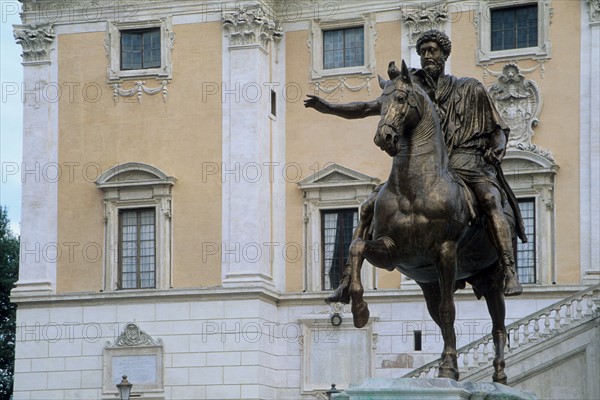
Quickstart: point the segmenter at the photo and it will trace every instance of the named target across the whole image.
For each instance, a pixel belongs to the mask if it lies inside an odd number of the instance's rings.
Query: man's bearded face
[[[437,79],[444,69],[445,63],[445,57],[438,43],[433,41],[429,41],[422,44],[420,48],[421,67],[425,72],[433,78]]]

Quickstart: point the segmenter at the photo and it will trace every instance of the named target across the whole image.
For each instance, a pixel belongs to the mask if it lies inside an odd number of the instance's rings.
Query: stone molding
[[[27,63],[50,62],[50,48],[56,36],[54,31],[52,25],[39,26],[33,25],[20,25],[15,27],[13,34],[16,42],[22,46],[23,51],[22,55],[24,64]]]
[[[554,162],[551,151],[532,144],[532,138],[534,134],[533,128],[538,127],[539,117],[543,103],[541,91],[536,82],[525,78],[518,65],[512,62],[505,65],[500,74],[492,73],[497,76],[497,81],[489,90],[490,95],[493,100],[498,111],[511,130],[507,147],[511,147],[536,153]]]
[[[491,51],[491,10],[497,8],[509,6],[518,6],[522,4],[513,0],[488,0],[484,1],[480,0],[478,4],[475,16],[475,24],[478,37],[476,53],[476,60],[479,65],[517,59],[527,59],[542,60],[551,58],[552,43],[550,39],[550,27],[554,11],[551,5],[551,0],[539,0],[536,2],[538,7],[538,42],[537,46],[496,51]]]
[[[409,46],[412,47],[416,46],[417,38],[424,32],[431,29],[435,29],[443,31],[443,25],[448,19],[449,15],[446,3],[428,7],[424,4],[417,8],[402,10],[402,20],[407,25],[408,29]]]
[[[151,78],[171,80],[172,76],[172,67],[171,56],[175,41],[175,36],[172,25],[172,16],[162,18],[128,22],[116,22],[108,21],[108,26],[104,42],[105,52],[108,59],[107,74],[107,81],[110,83],[118,83],[130,79]],[[121,70],[121,31],[125,30],[140,29],[148,29],[151,28],[160,28],[161,63],[160,67],[134,70]]]
[[[281,24],[268,16],[261,5],[253,4],[241,6],[237,12],[223,14],[222,19],[223,26],[226,30],[227,36],[229,39],[229,48],[258,45],[267,53],[269,43],[273,41],[277,42],[283,38],[283,29]]]
[[[310,61],[309,70],[310,78],[314,81],[334,77],[352,75],[361,78],[367,83],[367,78],[371,77],[375,75],[376,64],[375,49],[378,33],[376,26],[376,13],[364,13],[348,19],[338,20],[310,20],[309,33],[307,41],[307,46],[310,56]],[[324,69],[323,64],[323,31],[356,27],[364,26],[364,64],[359,66],[328,69]]]

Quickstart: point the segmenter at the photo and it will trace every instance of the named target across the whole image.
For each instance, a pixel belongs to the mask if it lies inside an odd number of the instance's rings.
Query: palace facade
[[[445,31],[454,45],[445,72],[482,80],[511,131],[503,168],[521,206],[530,242],[518,246],[518,273],[525,290],[521,296],[507,299],[507,323],[514,322],[507,371],[511,385],[536,392],[542,398],[594,398],[600,390],[593,368],[599,359],[596,303],[600,273],[600,6],[599,0],[390,1],[187,1],[181,0],[64,2],[23,0],[22,25],[15,26],[15,39],[23,46],[24,88],[23,198],[20,275],[11,297],[18,306],[14,399],[112,399],[124,374],[143,399],[321,399],[334,382],[341,390],[368,377],[401,377],[438,358],[442,347],[441,335],[428,314],[418,285],[400,274],[364,266],[362,277],[372,316],[366,328],[354,329],[348,305],[327,305],[322,301],[339,282],[361,202],[388,176],[392,160],[371,142],[379,119],[345,120],[304,108],[306,94],[316,94],[331,102],[367,101],[380,96],[377,74],[385,76],[389,60],[420,67],[414,44],[420,32],[433,28]],[[468,345],[490,334],[491,323],[484,304],[467,288],[456,293],[458,346]],[[489,338],[461,356],[464,379],[491,380]]]

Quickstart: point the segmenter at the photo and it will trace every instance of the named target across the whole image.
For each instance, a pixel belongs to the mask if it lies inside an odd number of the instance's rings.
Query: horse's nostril
[[[398,135],[394,135],[393,140],[393,144],[397,144],[397,143],[399,139]]]
[[[392,135],[390,134],[386,134],[385,139],[385,141],[389,143],[391,140],[392,142]]]

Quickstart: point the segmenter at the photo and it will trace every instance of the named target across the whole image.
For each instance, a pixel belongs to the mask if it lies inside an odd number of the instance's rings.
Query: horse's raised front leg
[[[455,318],[454,289],[457,267],[457,243],[452,241],[448,241],[443,243],[440,249],[438,264],[437,263],[440,288],[440,297],[439,314],[440,326],[444,342],[444,346],[441,357],[442,361],[439,368],[439,377],[458,380],[459,376],[456,348],[456,337],[454,327]]]
[[[370,315],[367,304],[363,299],[364,290],[361,282],[360,275],[362,265],[365,258],[372,264],[377,267],[389,269],[392,264],[393,258],[392,254],[394,246],[391,240],[386,238],[375,240],[366,240],[358,238],[353,241],[350,247],[350,251],[349,262],[351,271],[350,272],[349,294],[352,300],[352,309],[354,324],[355,327],[360,328],[364,327],[367,323]]]

